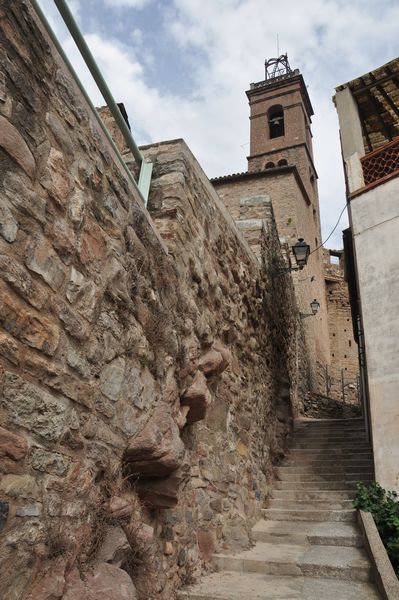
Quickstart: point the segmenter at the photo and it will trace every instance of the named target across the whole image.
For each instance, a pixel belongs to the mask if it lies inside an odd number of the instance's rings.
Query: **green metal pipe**
[[[108,87],[83,36],[80,31],[74,18],[65,0],[53,0],[58,9],[67,27],[79,50],[97,85],[109,108],[116,122],[122,133],[127,144],[139,166],[143,161],[143,156],[137,146],[125,121]]]
[[[120,152],[114,142],[110,134],[87,93],[85,88],[79,78],[52,29],[37,1],[38,0],[30,0],[33,7],[57,50],[69,71],[73,77],[87,103],[91,109],[93,113],[114,151],[129,179],[138,192],[145,206],[148,198],[148,191],[149,185],[147,176],[146,189],[142,192],[134,178],[133,174],[127,166]],[[152,168],[152,164],[142,161],[141,170],[144,168],[147,173]]]

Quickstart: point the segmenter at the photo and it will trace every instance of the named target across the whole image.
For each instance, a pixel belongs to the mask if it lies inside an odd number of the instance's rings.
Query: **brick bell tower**
[[[250,89],[246,92],[250,107],[250,154],[248,158],[248,171],[251,172],[286,165],[295,165],[308,194],[311,202],[317,200],[317,189],[316,185],[317,175],[313,161],[311,122],[313,110],[304,80],[298,69],[292,70],[286,54],[265,61],[265,80],[250,85]]]
[[[304,321],[309,352],[313,365],[313,382],[317,387],[318,371],[330,362],[328,326],[323,261],[317,181],[317,174],[313,160],[311,124],[313,109],[303,77],[298,69],[292,70],[286,54],[265,61],[265,80],[252,84],[246,93],[249,100],[250,110],[250,154],[248,158],[248,173],[264,179],[264,189],[270,192],[280,238],[290,246],[301,236],[310,244],[311,253],[306,271],[292,274],[299,308],[301,312],[308,313],[310,299],[317,298],[321,306],[317,317]]]
[[[215,178],[212,182],[219,196],[232,215],[254,252],[259,258],[261,250],[262,219],[266,219],[267,208],[271,202],[280,240],[284,249],[292,247],[299,238],[304,238],[310,246],[311,252],[307,265],[303,271],[291,272],[299,312],[303,315],[309,314],[311,300],[316,298],[320,304],[320,309],[316,316],[302,320],[310,366],[311,388],[321,390],[320,381],[326,365],[330,364],[328,321],[317,186],[317,175],[313,160],[311,121],[313,110],[304,80],[299,71],[291,69],[287,55],[265,61],[265,80],[250,85],[250,89],[246,92],[250,107],[250,154],[248,158],[248,171]]]

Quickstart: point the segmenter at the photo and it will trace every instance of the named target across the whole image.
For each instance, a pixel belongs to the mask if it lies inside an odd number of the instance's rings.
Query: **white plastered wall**
[[[365,336],[373,443],[376,480],[385,488],[399,490],[399,178],[395,178],[352,199],[350,206],[358,273],[358,278],[364,330]]]

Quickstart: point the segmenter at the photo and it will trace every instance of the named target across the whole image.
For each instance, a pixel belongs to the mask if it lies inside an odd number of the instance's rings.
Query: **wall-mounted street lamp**
[[[315,316],[317,313],[320,307],[320,303],[315,299],[310,303],[311,311],[313,312],[309,313],[299,313],[300,318],[303,319],[311,316]]]
[[[299,238],[295,245],[294,244],[291,248],[296,262],[296,266],[283,267],[276,272],[275,275],[276,276],[284,275],[293,271],[297,271],[301,270],[306,266],[310,252],[310,246],[305,242],[303,238]]]

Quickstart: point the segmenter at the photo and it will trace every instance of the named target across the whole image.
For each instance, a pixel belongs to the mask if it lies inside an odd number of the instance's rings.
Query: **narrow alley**
[[[217,572],[205,578],[198,584],[180,593],[180,599],[201,600],[295,600],[376,600],[380,597],[373,583],[371,564],[363,547],[363,540],[356,522],[356,513],[352,504],[358,481],[369,482],[373,481],[373,465],[371,447],[366,438],[363,419],[304,419],[297,422],[289,453],[283,463],[275,468],[276,482],[263,519],[256,524],[252,531],[254,545],[252,549],[233,555],[216,554],[212,559]]]

